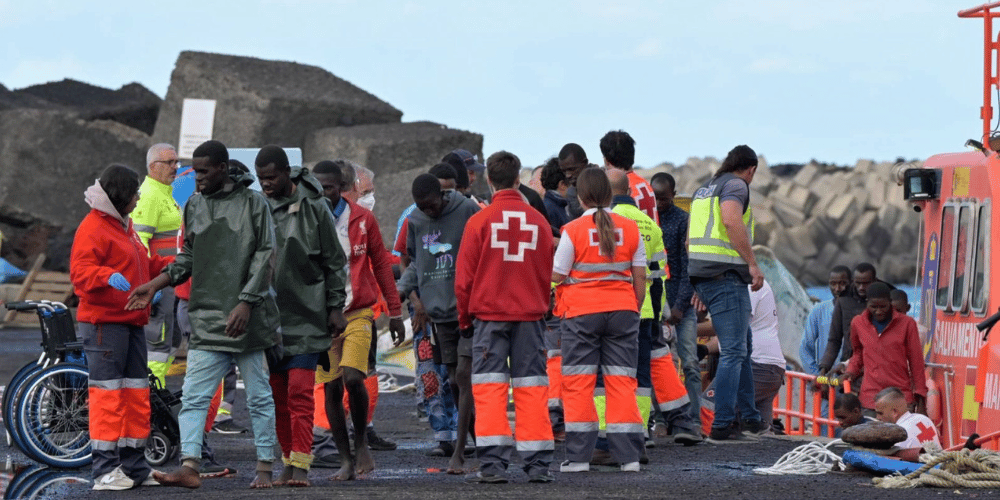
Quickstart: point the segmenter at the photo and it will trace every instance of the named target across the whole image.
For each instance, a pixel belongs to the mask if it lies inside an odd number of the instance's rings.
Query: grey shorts
[[[453,322],[433,323],[433,328],[435,344],[437,348],[434,351],[436,364],[453,365],[457,365],[460,356],[465,357],[472,358],[472,338],[462,338],[459,332],[458,321]]]

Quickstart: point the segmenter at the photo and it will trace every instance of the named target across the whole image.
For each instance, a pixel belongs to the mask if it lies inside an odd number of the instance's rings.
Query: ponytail
[[[616,247],[616,241],[615,226],[613,221],[609,214],[602,207],[598,207],[597,211],[593,215],[593,219],[597,229],[600,250],[601,254],[610,260],[614,258]]]

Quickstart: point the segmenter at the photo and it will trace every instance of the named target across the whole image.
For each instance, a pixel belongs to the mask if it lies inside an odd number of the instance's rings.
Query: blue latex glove
[[[112,287],[120,291],[126,292],[130,290],[131,286],[127,279],[120,273],[115,273],[110,276],[108,280],[108,284]]]
[[[157,291],[152,300],[152,305],[158,305],[161,299],[162,293],[162,289],[161,291]]]

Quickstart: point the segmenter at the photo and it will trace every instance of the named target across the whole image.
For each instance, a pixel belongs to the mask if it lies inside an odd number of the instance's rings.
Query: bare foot
[[[448,465],[447,473],[452,474],[464,474],[464,459],[462,451],[456,449],[451,458]]]
[[[287,486],[292,487],[306,487],[311,486],[307,476],[308,474],[308,470],[303,469],[296,467],[290,467],[292,470],[292,477],[286,482]]]
[[[290,465],[288,465],[283,468],[281,475],[277,479],[273,481],[273,486],[277,487],[286,486],[292,478],[294,468]]]
[[[268,471],[258,471],[254,479],[250,485],[250,489],[269,489],[273,487],[272,478],[272,472]]]
[[[342,461],[342,467],[331,478],[332,480],[337,481],[342,481],[353,480],[356,478],[355,469],[354,463],[350,461]]]
[[[177,486],[192,489],[200,488],[201,482],[198,471],[190,467],[183,466],[168,475],[158,471],[153,471],[153,478],[162,485],[167,486]]]
[[[355,470],[358,475],[366,474],[375,470],[375,466],[370,452],[366,446],[355,453]]]

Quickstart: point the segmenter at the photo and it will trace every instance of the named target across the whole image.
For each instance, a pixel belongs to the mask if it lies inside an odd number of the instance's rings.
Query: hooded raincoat
[[[323,352],[331,347],[331,336],[327,329],[328,312],[333,309],[342,310],[345,304],[346,257],[337,236],[335,224],[318,180],[305,169],[294,167],[290,177],[297,187],[288,198],[268,198],[274,220],[277,246],[277,259],[275,286],[281,317],[283,350],[284,356]]]
[[[262,194],[248,189],[254,179],[248,174],[235,170],[230,172],[230,180],[217,192],[207,195],[196,193],[187,201],[184,210],[184,239],[181,251],[163,272],[168,274],[171,285],[177,285],[190,277],[192,286],[189,304],[189,313],[192,329],[189,345],[191,349],[230,352],[241,352],[267,349],[280,342],[280,317],[271,283],[276,259],[274,227],[270,207]],[[229,338],[225,332],[227,318],[241,300],[253,306],[244,336]]]
[[[79,225],[72,246],[70,264],[70,276],[76,294],[80,299],[77,317],[80,322],[97,324],[104,323],[118,323],[139,326],[146,325],[149,317],[149,308],[131,311],[125,309],[130,292],[116,290],[108,284],[109,278],[113,273],[121,273],[133,287],[147,282],[161,270],[168,260],[155,254],[151,258],[132,226],[131,220],[121,216],[97,181],[85,191],[85,199],[92,209]]]

